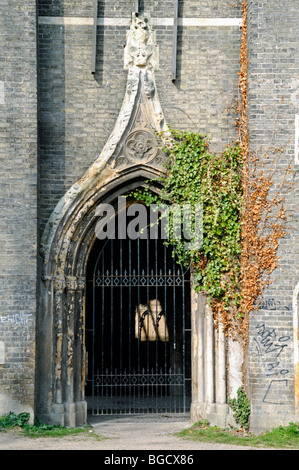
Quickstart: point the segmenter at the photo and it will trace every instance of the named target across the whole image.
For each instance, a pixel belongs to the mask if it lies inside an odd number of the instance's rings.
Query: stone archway
[[[79,181],[73,185],[57,205],[48,222],[41,240],[41,279],[39,291],[39,312],[37,324],[37,393],[36,408],[38,416],[44,421],[59,422],[68,425],[84,423],[86,419],[86,404],[84,400],[85,361],[84,350],[84,315],[85,275],[87,259],[95,238],[96,211],[98,204],[105,202],[111,203],[118,195],[143,184],[145,180],[153,180],[161,174],[166,157],[158,144],[156,135],[162,135],[162,141],[170,136],[156,90],[154,71],[158,66],[158,48],[156,42],[155,33],[152,29],[150,16],[146,14],[140,16],[133,14],[130,29],[127,33],[127,44],[124,51],[124,67],[128,72],[128,80],[123,104],[114,128],[106,144],[98,157]]]
[[[87,260],[96,237],[95,228],[98,219],[96,213],[98,205],[102,203],[112,203],[118,196],[145,184],[145,180],[154,180],[162,174],[166,157],[158,144],[156,135],[160,135],[164,144],[170,136],[156,90],[154,72],[158,67],[158,50],[149,15],[137,16],[133,14],[131,27],[127,34],[127,45],[125,49],[125,67],[128,71],[128,80],[123,105],[113,131],[100,155],[78,182],[74,184],[60,201],[51,215],[42,237],[40,246],[41,260],[40,266],[39,305],[37,324],[36,414],[41,421],[72,426],[86,424],[87,410],[84,394],[85,372],[85,341],[84,332],[85,310],[85,284]],[[203,298],[192,290],[191,314],[192,332],[192,393],[191,414],[193,421],[206,417],[213,424],[225,425],[229,417],[227,395],[232,396],[237,387],[240,364],[236,359],[240,354],[240,348],[228,343],[223,332],[214,330],[211,313]]]
[[[70,208],[68,217],[62,217],[56,228],[55,235],[45,254],[39,292],[40,305],[38,322],[37,361],[37,388],[36,411],[40,419],[45,422],[52,422],[72,426],[86,423],[87,414],[86,403],[84,399],[85,367],[85,340],[84,336],[85,306],[85,290],[86,268],[90,251],[96,238],[95,227],[98,220],[96,213],[98,205],[102,203],[112,203],[118,196],[143,185],[145,180],[157,178],[158,174],[155,170],[136,168],[112,181],[91,196],[87,200],[74,203],[74,207]]]
[[[72,426],[85,424],[87,419],[87,405],[85,399],[85,310],[86,270],[90,252],[96,239],[95,227],[98,220],[96,214],[98,205],[102,203],[113,203],[117,197],[145,184],[145,180],[154,180],[160,174],[157,170],[135,167],[101,187],[84,199],[75,200],[69,208],[68,213],[61,217],[45,253],[39,293],[40,304],[37,334],[37,378],[36,413],[41,421]],[[192,359],[191,382],[191,417],[193,421],[204,418],[208,419],[212,424],[225,425],[229,422],[233,423],[227,404],[227,397],[235,394],[239,384],[238,377],[242,364],[242,359],[238,345],[227,340],[223,331],[214,329],[210,310],[202,295],[195,293],[191,286],[191,326],[192,332],[191,353]]]

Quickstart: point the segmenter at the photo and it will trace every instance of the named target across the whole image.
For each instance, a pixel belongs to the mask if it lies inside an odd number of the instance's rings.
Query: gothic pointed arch
[[[170,137],[156,89],[154,71],[158,66],[158,49],[154,32],[151,27],[150,15],[137,15],[133,13],[124,54],[124,64],[128,74],[126,91],[122,107],[114,128],[106,144],[98,157],[85,173],[67,192],[57,205],[48,221],[40,242],[41,265],[39,333],[38,354],[38,385],[37,414],[42,420],[70,425],[86,423],[86,404],[84,400],[85,361],[84,352],[84,307],[85,273],[88,256],[95,240],[96,212],[98,205],[104,202],[113,203],[117,197],[135,188],[144,184],[146,180],[154,180],[163,172],[166,157],[159,144],[157,134],[164,141]]]
[[[86,364],[84,327],[85,315],[86,269],[90,253],[96,239],[97,208],[103,203],[114,204],[117,198],[144,184],[148,180],[155,181],[165,170],[166,156],[161,148],[171,138],[157,93],[154,72],[158,67],[159,59],[155,33],[152,29],[150,16],[146,14],[139,15],[133,14],[125,49],[125,68],[128,72],[128,80],[122,107],[114,128],[103,150],[86,172],[67,192],[57,205],[49,219],[41,239],[40,248],[41,261],[40,269],[37,359],[37,376],[36,415],[43,422],[73,426],[85,424],[87,419],[87,405],[84,394]],[[216,420],[217,424],[225,425],[229,416],[227,402],[226,339],[223,331],[215,332],[208,309],[202,297],[191,289],[192,370],[191,375],[192,402],[190,412],[194,421],[203,416]],[[160,190],[157,182],[156,191]]]

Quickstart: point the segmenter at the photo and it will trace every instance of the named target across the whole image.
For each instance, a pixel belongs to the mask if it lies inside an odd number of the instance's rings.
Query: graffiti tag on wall
[[[27,325],[29,320],[33,315],[32,314],[28,314],[23,311],[18,312],[20,313],[5,315],[0,314],[0,324],[4,324],[6,323],[12,325]]]
[[[288,335],[280,335],[275,328],[266,327],[265,323],[259,323],[256,327],[256,335],[253,339],[258,356],[262,359],[265,365],[266,375],[270,380],[267,390],[263,398],[263,402],[273,404],[279,405],[283,404],[283,397],[288,385],[288,375],[291,371],[283,366],[283,362],[282,355],[284,351],[289,345],[291,337]]]

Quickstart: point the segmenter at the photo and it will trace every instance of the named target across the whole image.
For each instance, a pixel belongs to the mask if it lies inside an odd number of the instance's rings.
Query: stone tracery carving
[[[131,133],[128,137],[125,144],[125,152],[129,160],[135,163],[142,162],[148,162],[152,160],[156,155],[158,150],[155,142],[154,137],[150,132],[145,129],[138,129]]]
[[[165,155],[159,148],[153,130],[158,132],[165,131],[166,124],[156,91],[154,72],[158,67],[159,61],[158,47],[156,43],[155,31],[152,30],[150,14],[144,14],[140,15],[133,13],[130,29],[127,32],[127,40],[124,52],[124,68],[128,70],[128,78],[126,92],[127,100],[124,101],[129,104],[122,111],[120,118],[123,116],[131,115],[131,123],[122,137],[119,144],[119,153],[114,156],[115,162],[115,170],[121,170],[132,165],[145,164],[161,168],[165,160]]]

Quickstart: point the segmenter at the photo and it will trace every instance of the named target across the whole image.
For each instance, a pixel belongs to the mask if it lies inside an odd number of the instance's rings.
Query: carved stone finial
[[[127,31],[127,43],[126,43],[124,59],[125,69],[130,69],[134,67],[138,69],[147,67],[151,69],[158,69],[158,47],[156,44],[155,32],[151,29],[151,19],[149,14],[135,15],[137,14],[133,12],[130,30]]]
[[[128,78],[124,105],[119,116],[119,122],[127,121],[128,125],[119,142],[118,147],[121,151],[115,157],[115,167],[118,172],[129,166],[138,165],[148,165],[161,169],[164,164],[166,156],[159,147],[156,136],[168,131],[156,89],[154,71],[158,69],[159,61],[158,45],[156,43],[156,34],[152,28],[150,15],[146,13],[139,14],[133,13],[130,28],[127,32],[127,40],[124,52],[124,61],[125,67],[128,71]]]

